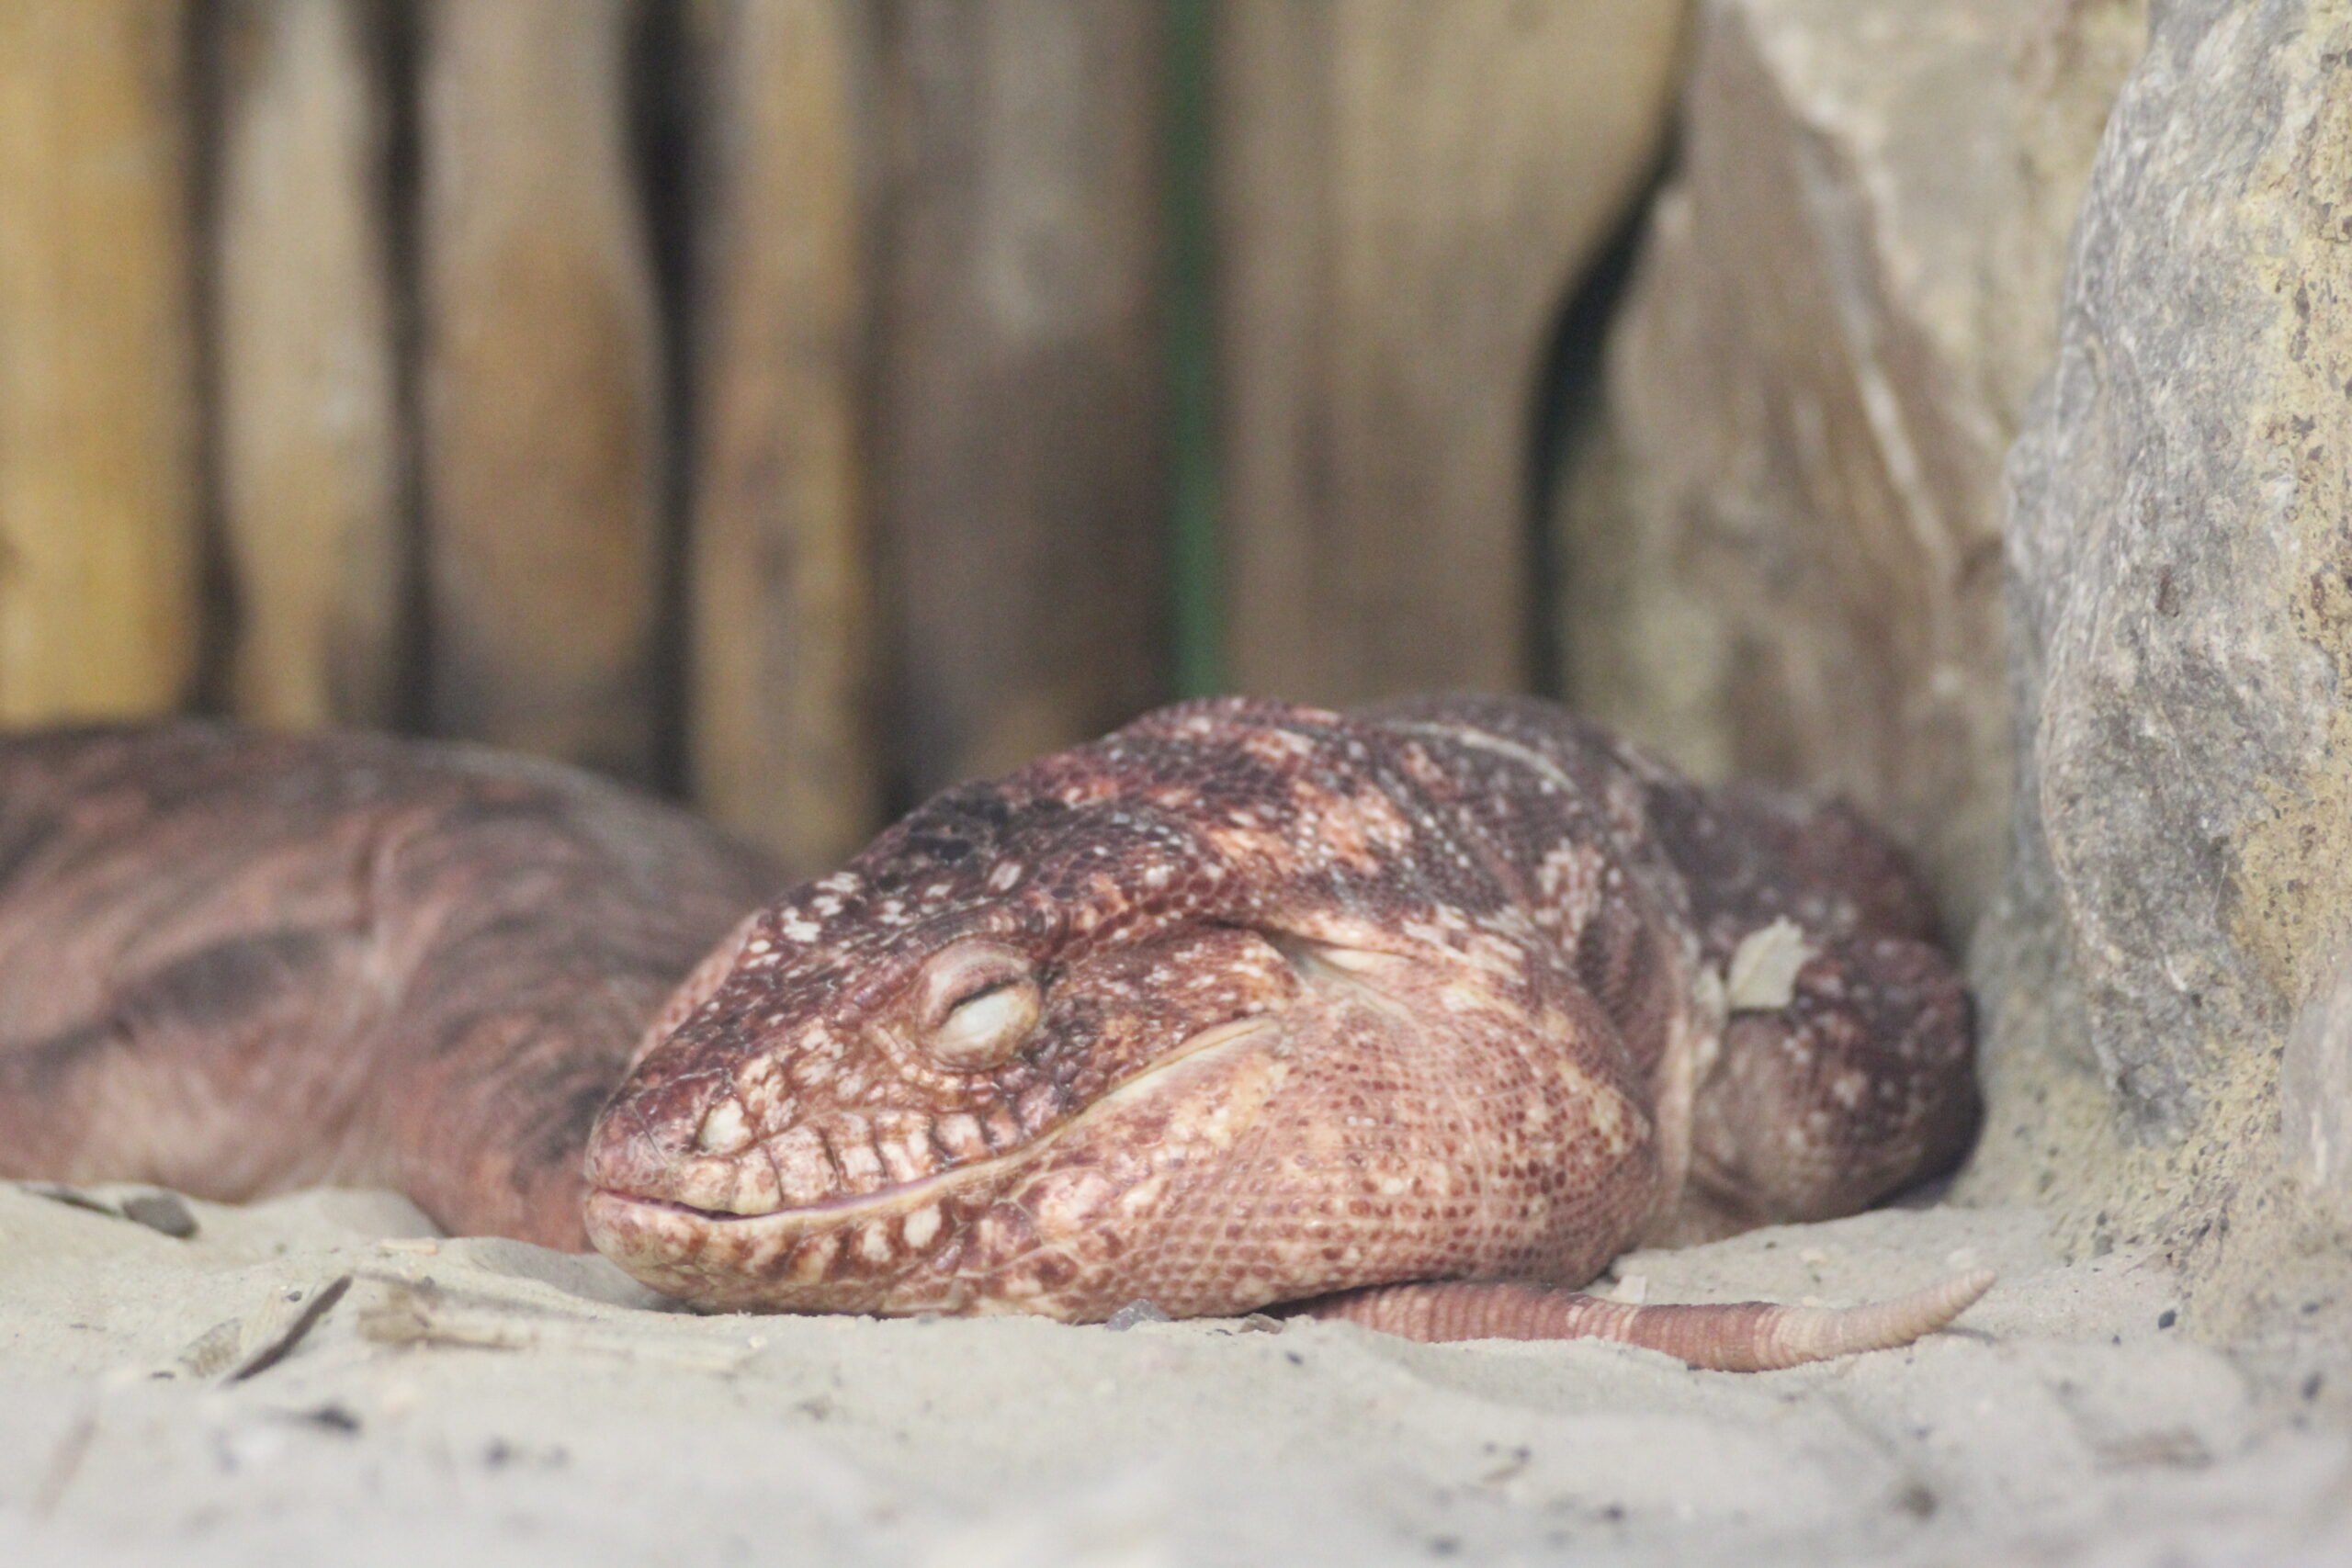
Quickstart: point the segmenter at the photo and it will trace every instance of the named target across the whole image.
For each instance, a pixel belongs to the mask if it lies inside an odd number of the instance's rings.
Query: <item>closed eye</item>
[[[1042,1014],[1043,992],[1034,969],[1022,953],[995,942],[967,942],[942,950],[925,966],[919,1015],[922,1021],[921,1043],[924,1051],[942,1065],[962,1071],[983,1070],[1010,1061],[1033,1032]]]
[[[965,993],[947,1003],[947,1010],[950,1013],[989,997],[999,995],[1023,983],[1027,976],[1015,975],[982,981]]]
[[[992,987],[956,1005],[925,1040],[926,1050],[944,1064],[968,1070],[999,1066],[1015,1055],[1035,1027],[1041,1013],[1041,999],[1034,984],[1014,980]]]

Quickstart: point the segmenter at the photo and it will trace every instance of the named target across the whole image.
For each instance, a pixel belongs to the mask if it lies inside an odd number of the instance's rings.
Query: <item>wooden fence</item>
[[[199,707],[276,725],[358,724],[469,737],[560,756],[692,796],[804,867],[832,859],[913,795],[1107,728],[1182,687],[1221,684],[1330,701],[1409,686],[1530,684],[1544,612],[1529,490],[1540,384],[1564,299],[1606,225],[1575,148],[1596,110],[1589,13],[1610,5],[1175,0],[0,0],[0,718],[16,724]]]

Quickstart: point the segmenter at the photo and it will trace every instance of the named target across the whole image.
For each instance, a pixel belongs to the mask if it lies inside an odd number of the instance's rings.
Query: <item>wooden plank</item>
[[[1542,368],[1564,299],[1646,169],[1665,120],[1682,8],[1648,0],[1588,0],[1544,6],[1490,0],[1408,6],[1381,0],[1254,0],[1220,8],[1214,48],[1225,580],[1234,671],[1250,690],[1329,703],[1428,687],[1520,688],[1532,678],[1533,593],[1529,450]]]
[[[871,709],[875,695],[866,476],[862,425],[868,302],[863,272],[857,106],[863,32],[852,0],[706,0],[695,13],[703,155],[697,259],[695,400],[699,419],[690,570],[692,772],[697,801],[718,820],[774,849],[795,873],[836,863],[875,829],[882,808]]]
[[[662,600],[663,388],[660,335],[641,205],[631,180],[625,59],[635,15],[630,0],[437,0],[427,12],[423,69],[424,494],[427,512],[428,705],[434,728],[575,761],[639,781],[654,773],[653,680]]]
[[[78,0],[73,5],[0,5],[0,719],[11,723],[166,710],[187,694],[196,656],[198,498],[195,469],[183,6],[175,0]]]
[[[1159,183],[1161,8],[1114,0],[893,0],[877,7],[880,141],[886,162],[875,257],[877,320],[873,414],[877,515],[892,574],[895,735],[913,789],[998,770],[1116,724],[1163,694],[1165,480]]]
[[[239,0],[225,12],[223,115],[216,243],[219,475],[225,504],[223,528],[237,612],[230,653],[232,702],[241,716],[278,727],[394,723],[401,695],[410,542],[405,532],[385,185],[386,95],[357,0]]]

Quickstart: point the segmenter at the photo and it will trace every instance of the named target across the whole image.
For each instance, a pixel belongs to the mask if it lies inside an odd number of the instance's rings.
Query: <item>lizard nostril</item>
[[[740,1152],[752,1142],[747,1117],[739,1100],[730,1096],[718,1101],[706,1113],[697,1130],[695,1141],[697,1148],[705,1154],[726,1155]]]

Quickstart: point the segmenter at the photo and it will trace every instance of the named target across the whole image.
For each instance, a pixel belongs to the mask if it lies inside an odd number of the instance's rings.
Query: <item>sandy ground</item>
[[[0,1184],[0,1562],[356,1563],[1075,1563],[1492,1562],[1825,1563],[2080,1561],[2106,1564],[2352,1561],[2352,1439],[2310,1373],[2256,1381],[2186,1332],[2163,1270],[2126,1253],[2060,1268],[2025,1211],[1898,1211],[1621,1261],[1653,1300],[1867,1298],[1982,1262],[2004,1279],[1957,1328],[1907,1350],[1767,1375],[1698,1374],[1653,1354],[1599,1344],[1414,1346],[1339,1325],[1142,1324],[1121,1332],[1032,1322],[696,1317],[665,1310],[607,1265],[499,1240],[445,1240],[397,1197],[317,1191],[243,1210],[188,1203],[189,1236]]]

